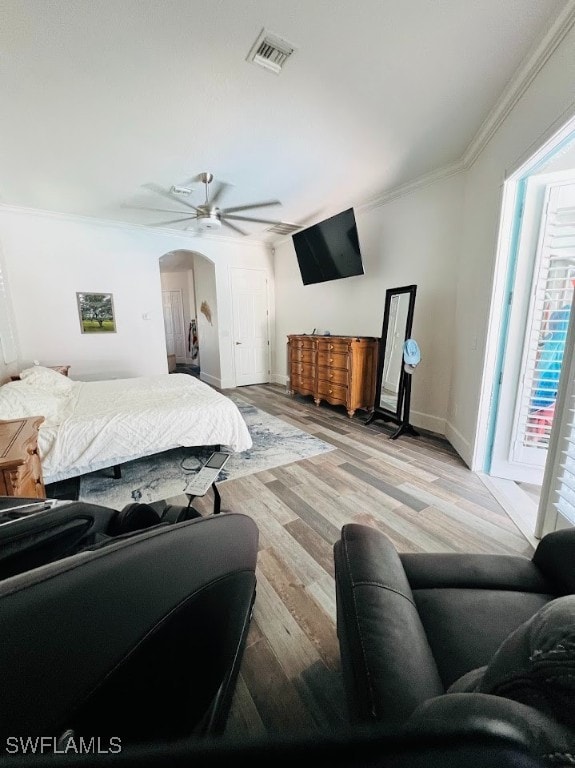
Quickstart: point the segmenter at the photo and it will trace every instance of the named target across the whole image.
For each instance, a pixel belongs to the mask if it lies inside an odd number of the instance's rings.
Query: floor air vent
[[[272,71],[278,75],[287,60],[295,50],[294,46],[276,35],[263,29],[248,54],[247,61],[251,62]]]

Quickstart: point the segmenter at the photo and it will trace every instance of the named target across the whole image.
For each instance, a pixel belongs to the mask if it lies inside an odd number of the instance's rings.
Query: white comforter
[[[200,381],[185,374],[165,374],[155,376],[91,382],[74,382],[61,413],[48,419],[39,432],[39,448],[45,484],[176,447],[220,444],[233,451],[247,450],[253,444],[248,429],[237,407],[231,400]]]

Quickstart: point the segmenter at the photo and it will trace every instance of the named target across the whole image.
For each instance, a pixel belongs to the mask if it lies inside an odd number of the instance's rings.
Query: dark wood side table
[[[34,498],[45,498],[45,490],[42,473],[42,469],[37,447],[38,429],[44,420],[43,416],[0,421],[0,495]]]

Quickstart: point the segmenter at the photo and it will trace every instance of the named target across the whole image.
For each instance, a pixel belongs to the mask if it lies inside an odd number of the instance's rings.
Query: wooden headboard
[[[65,376],[68,376],[68,373],[71,366],[69,365],[57,365],[53,366],[44,366],[58,372]],[[0,376],[0,385],[11,381],[15,381],[20,380],[20,374],[14,373],[6,377],[5,375],[2,379]]]

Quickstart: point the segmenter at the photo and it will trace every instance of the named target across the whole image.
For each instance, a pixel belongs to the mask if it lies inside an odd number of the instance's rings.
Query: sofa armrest
[[[573,565],[575,558],[575,528],[569,528],[548,534],[541,540],[533,556],[533,562],[549,580],[555,584],[555,591],[559,594],[563,595],[575,593],[575,569]]]
[[[226,705],[231,672],[235,673],[253,599],[259,530],[249,517],[238,514],[224,514],[168,526],[159,526],[43,566],[0,582],[0,615],[5,639],[0,664],[3,691],[0,703],[0,734],[59,734],[70,727],[81,733],[114,734],[131,739],[149,740],[187,735],[206,713],[210,717]]]
[[[406,553],[399,555],[412,591],[422,589],[445,588],[479,589],[530,592],[542,594],[554,594],[557,586],[546,577],[537,566],[529,559],[521,556],[443,553],[415,554]]]
[[[358,722],[403,722],[422,701],[444,692],[443,687],[398,554],[387,537],[374,529],[351,523],[342,528],[341,539],[334,546],[338,627],[343,674],[351,720]]]
[[[419,733],[446,735],[472,729],[485,729],[492,732],[498,730],[502,733],[509,730],[515,733],[538,758],[562,764],[561,757],[565,758],[565,764],[572,762],[565,757],[573,754],[575,746],[575,735],[573,731],[534,708],[500,696],[476,693],[454,693],[430,699],[418,707],[407,722],[407,728]]]

